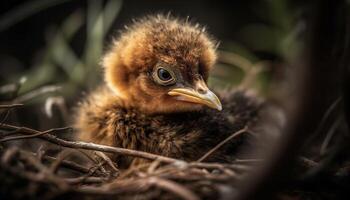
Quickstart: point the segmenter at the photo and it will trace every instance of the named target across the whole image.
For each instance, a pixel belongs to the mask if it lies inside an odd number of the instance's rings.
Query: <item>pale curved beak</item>
[[[180,100],[193,103],[202,104],[214,109],[216,109],[220,111],[222,110],[222,105],[219,99],[213,92],[208,89],[207,88],[205,84],[205,90],[201,90],[205,92],[199,92],[191,88],[176,88],[169,91],[168,94],[172,96],[177,96],[177,99]],[[202,86],[204,85],[201,82]]]

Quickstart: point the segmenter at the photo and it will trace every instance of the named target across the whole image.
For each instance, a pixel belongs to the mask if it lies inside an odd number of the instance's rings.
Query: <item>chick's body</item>
[[[206,83],[210,70],[216,59],[214,45],[205,31],[186,22],[159,16],[146,18],[137,22],[118,39],[103,60],[106,84],[98,88],[87,97],[78,108],[75,125],[79,132],[79,138],[85,141],[143,151],[190,161],[198,159],[223,140],[235,132],[255,122],[261,104],[256,99],[247,95],[241,91],[223,93],[219,98],[207,88]],[[240,140],[234,140],[221,148],[208,160],[217,161],[229,161],[235,151]],[[131,163],[138,164],[145,160],[119,156],[114,158],[121,167],[128,167]]]
[[[222,99],[223,105],[223,112],[218,112],[209,108],[205,108],[199,111],[167,114],[158,114],[150,116],[135,109],[126,109],[117,97],[112,95],[111,91],[105,87],[97,90],[81,105],[78,120],[76,124],[80,131],[80,139],[90,142],[144,151],[166,156],[184,159],[188,161],[197,160],[207,152],[226,138],[232,134],[248,125],[254,125],[258,112],[258,105],[254,98],[247,96],[242,92],[232,92],[228,94]],[[234,154],[237,147],[241,141],[239,140],[233,140],[209,158],[213,161],[228,162]],[[121,157],[115,157],[115,159],[121,166],[126,167],[132,162],[131,158]],[[136,165],[142,160],[134,160]]]

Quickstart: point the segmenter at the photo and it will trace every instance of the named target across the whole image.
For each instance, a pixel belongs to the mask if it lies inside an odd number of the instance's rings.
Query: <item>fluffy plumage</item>
[[[149,78],[154,67],[158,65],[163,65],[177,68],[177,73],[182,74],[180,78],[184,80],[181,84],[192,84],[196,75],[201,74],[201,78],[207,80],[210,69],[216,60],[215,45],[203,28],[191,24],[187,22],[162,16],[163,15],[149,16],[139,20],[130,26],[121,34],[120,38],[116,39],[110,50],[103,59],[103,66],[105,69],[105,79],[107,84],[120,98],[124,100],[124,106],[131,107],[137,107],[144,112],[152,113],[157,112],[166,112],[181,111],[199,108],[197,105],[183,103],[178,101],[166,94],[168,87],[161,87]]]
[[[105,70],[105,85],[101,86],[91,93],[81,104],[78,108],[76,116],[75,126],[79,132],[79,138],[85,141],[126,148],[140,150],[157,154],[188,160],[196,160],[231,134],[255,122],[261,105],[256,99],[241,91],[233,91],[224,93],[218,98],[206,85],[210,70],[215,62],[216,56],[214,43],[203,29],[184,21],[159,16],[148,17],[136,22],[115,41],[111,49],[103,59],[103,66]],[[209,159],[213,161],[229,161],[232,157],[241,140],[235,140],[221,148]],[[137,165],[144,160],[122,157],[114,157],[120,166],[127,167],[132,163]],[[159,78],[170,78],[166,83]]]

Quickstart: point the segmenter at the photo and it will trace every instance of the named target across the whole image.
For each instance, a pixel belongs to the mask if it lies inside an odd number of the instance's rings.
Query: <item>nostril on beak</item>
[[[204,94],[207,93],[207,89],[202,88],[198,88],[197,90],[200,94]]]
[[[194,87],[196,91],[200,94],[206,94],[209,90],[205,82],[199,74],[199,78],[196,80],[195,85]]]

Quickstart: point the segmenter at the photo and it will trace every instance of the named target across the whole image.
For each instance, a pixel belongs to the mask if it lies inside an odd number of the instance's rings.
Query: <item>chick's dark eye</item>
[[[174,84],[176,82],[176,78],[174,72],[170,69],[169,69],[162,67],[157,67],[153,74],[153,78],[158,84],[166,86],[169,85]]]
[[[158,77],[163,81],[167,81],[173,78],[172,77],[172,76],[169,71],[165,70],[167,69],[160,68],[159,70],[158,68]]]

